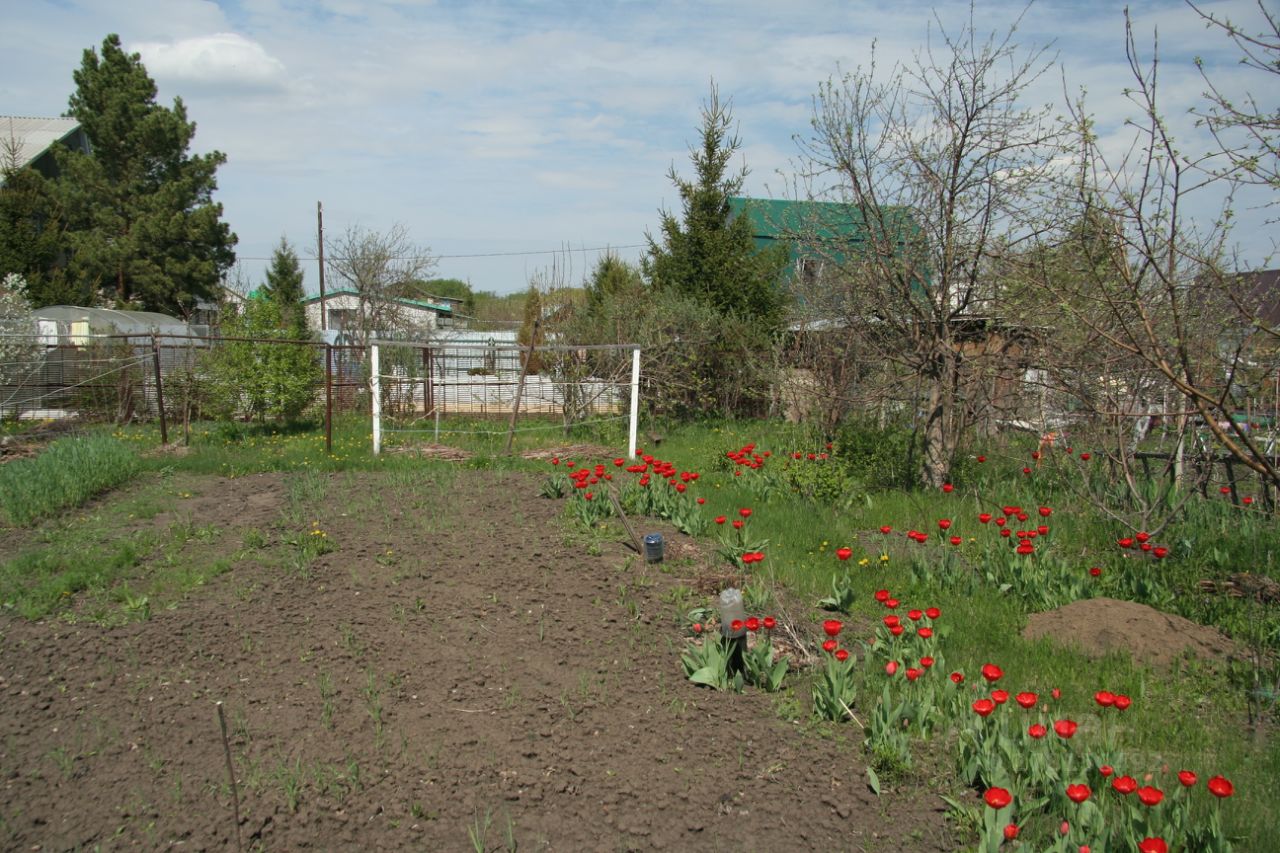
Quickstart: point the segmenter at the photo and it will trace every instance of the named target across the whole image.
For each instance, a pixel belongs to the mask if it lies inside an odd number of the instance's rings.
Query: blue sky
[[[416,0],[26,0],[0,31],[0,114],[57,115],[65,109],[81,54],[112,31],[142,57],[166,104],[180,94],[198,126],[194,148],[227,153],[218,191],[248,279],[255,283],[273,246],[283,234],[307,257],[315,244],[315,201],[324,201],[326,229],[407,227],[416,244],[440,257],[436,273],[470,280],[476,288],[510,293],[555,260],[571,284],[581,280],[603,247],[635,247],[657,226],[659,209],[677,202],[666,173],[673,163],[683,172],[711,78],[732,102],[750,174],[746,190],[754,196],[782,195],[799,153],[792,136],[806,132],[818,83],[865,60],[874,40],[882,63],[907,58],[924,44],[934,15],[950,26],[967,19],[969,4],[822,0],[706,2],[472,2]],[[1063,102],[1063,87],[1085,87],[1100,130],[1119,147],[1128,113],[1121,3],[1059,0],[1037,3],[1026,13],[1016,41],[1029,47],[1051,43],[1058,65],[1027,94],[1031,103]],[[1230,44],[1179,1],[1154,0],[1130,4],[1142,48],[1159,30],[1165,112],[1189,151],[1209,146],[1186,113],[1204,88],[1191,59],[1202,56],[1218,84],[1237,94],[1259,83],[1236,66]],[[1244,211],[1237,236],[1246,258],[1258,263],[1277,239],[1263,212]],[[975,19],[981,29],[1004,30],[1024,4],[975,0]],[[1260,18],[1252,0],[1203,3],[1245,24]],[[306,286],[316,288],[314,262],[309,262]],[[619,254],[635,259],[639,248],[619,248]]]

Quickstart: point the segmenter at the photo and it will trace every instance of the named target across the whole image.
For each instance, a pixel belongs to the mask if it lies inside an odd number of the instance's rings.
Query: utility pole
[[[322,332],[327,330],[325,291],[325,275],[322,204],[317,200],[317,227],[318,235],[317,240],[319,269],[318,273],[320,301],[320,324]]]

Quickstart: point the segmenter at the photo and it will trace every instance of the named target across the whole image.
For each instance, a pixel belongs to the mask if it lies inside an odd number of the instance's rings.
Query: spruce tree
[[[63,150],[59,152],[60,173],[54,184],[54,196],[66,216],[70,276],[92,287],[116,304],[188,316],[198,299],[213,297],[223,273],[233,264],[235,236],[221,219],[222,206],[212,201],[216,170],[227,158],[218,151],[196,156],[188,153],[196,129],[179,97],[170,109],[156,103],[157,89],[137,54],[125,53],[117,34],[104,39],[100,53],[86,49],[80,68],[72,74],[77,88],[70,98],[68,115],[79,121],[91,145],[91,154]]]
[[[703,107],[700,144],[689,149],[695,174],[692,180],[682,178],[672,167],[669,176],[681,199],[681,216],[663,210],[660,222],[661,242],[648,235],[649,251],[642,268],[656,289],[670,289],[695,298],[722,312],[751,320],[766,331],[776,330],[782,322],[786,300],[782,279],[788,260],[785,248],[757,251],[747,216],[732,217],[728,199],[741,193],[748,170],[744,165],[735,170],[730,166],[742,143],[735,132],[730,101],[722,103],[715,85]]]
[[[304,276],[297,254],[283,236],[273,252],[271,264],[267,271],[262,291],[263,296],[277,305],[280,317],[285,329],[291,331],[306,330],[306,315],[302,301],[305,295],[303,286]]]

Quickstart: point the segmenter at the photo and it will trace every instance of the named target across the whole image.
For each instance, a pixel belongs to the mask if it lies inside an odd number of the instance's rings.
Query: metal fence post
[[[154,333],[151,337],[158,412],[161,432],[162,445],[168,445],[167,429],[161,373],[161,361],[157,336]]]

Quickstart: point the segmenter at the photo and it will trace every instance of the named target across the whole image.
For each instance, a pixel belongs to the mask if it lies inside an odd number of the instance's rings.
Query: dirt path
[[[7,849],[235,848],[232,802],[213,703],[225,702],[238,781],[245,846],[274,850],[473,849],[472,836],[486,849],[619,850],[950,850],[938,798],[919,788],[872,797],[851,726],[834,738],[780,715],[776,696],[717,694],[690,686],[679,670],[680,635],[670,594],[678,576],[638,565],[618,543],[574,541],[557,520],[559,504],[536,497],[537,481],[514,473],[426,471],[422,476],[346,474],[308,481],[318,510],[308,524],[336,547],[305,567],[288,568],[267,548],[150,620],[113,628],[56,620],[35,624],[0,615],[0,840]],[[204,517],[234,534],[237,515],[262,509],[243,493],[244,482],[207,478],[197,489]],[[261,481],[274,503],[284,502],[281,479]]]

